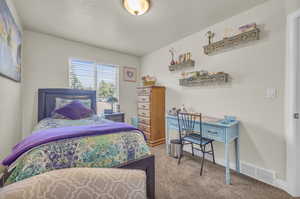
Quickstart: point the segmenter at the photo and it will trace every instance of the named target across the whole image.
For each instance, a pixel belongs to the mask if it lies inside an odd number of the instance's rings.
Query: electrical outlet
[[[274,88],[267,88],[266,94],[266,98],[269,99],[275,99],[278,95],[278,89]]]

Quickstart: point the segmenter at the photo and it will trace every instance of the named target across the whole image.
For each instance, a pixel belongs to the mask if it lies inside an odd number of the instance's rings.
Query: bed
[[[154,157],[150,152],[143,137],[138,133],[134,131],[121,131],[117,133],[109,133],[95,136],[71,137],[67,139],[53,141],[33,148],[21,155],[9,166],[9,170],[2,178],[1,185],[10,184],[27,178],[33,176],[53,170],[65,168],[84,167],[98,168],[100,167],[113,168],[136,169],[145,170],[147,178],[147,196],[152,199],[155,198],[155,174]],[[38,125],[34,128],[33,135],[38,134],[42,131],[52,130],[63,130],[67,131],[67,129],[71,130],[73,125],[77,128],[86,125],[109,125],[107,126],[118,125],[112,122],[104,120],[96,116],[76,121],[50,118],[52,113],[57,107],[58,99],[62,99],[66,101],[71,100],[80,100],[83,102],[88,102],[87,106],[96,112],[96,91],[90,91],[67,89],[39,89],[38,94]]]

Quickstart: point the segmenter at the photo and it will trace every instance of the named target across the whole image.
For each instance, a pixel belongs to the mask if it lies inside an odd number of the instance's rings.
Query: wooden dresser
[[[152,147],[166,143],[165,142],[165,87],[155,86],[150,86],[146,87],[137,87],[138,99],[138,127],[146,134],[148,144]]]

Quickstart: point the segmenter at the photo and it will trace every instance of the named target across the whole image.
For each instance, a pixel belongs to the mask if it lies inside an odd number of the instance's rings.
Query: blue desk
[[[226,184],[231,184],[230,168],[229,153],[229,147],[230,143],[234,141],[235,145],[236,167],[236,171],[240,173],[240,154],[239,147],[240,143],[239,132],[239,121],[236,121],[228,123],[221,119],[217,121],[206,120],[203,116],[202,127],[204,137],[212,139],[216,141],[224,143],[225,151],[225,164],[226,170],[225,174]],[[178,122],[176,116],[167,115],[166,118],[166,141],[167,151],[170,155],[170,141],[174,135],[178,136]],[[196,129],[198,124],[200,122],[196,123]]]

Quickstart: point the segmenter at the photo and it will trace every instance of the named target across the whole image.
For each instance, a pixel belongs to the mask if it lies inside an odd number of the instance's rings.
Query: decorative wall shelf
[[[221,72],[219,73],[214,74],[210,75],[209,74],[205,75],[202,75],[194,77],[192,77],[184,79],[180,79],[179,82],[180,86],[190,87],[193,86],[199,86],[210,83],[227,83],[229,79],[229,74]]]
[[[186,68],[190,67],[194,67],[195,65],[195,61],[193,60],[189,60],[187,61],[179,64],[171,65],[169,66],[169,70],[172,71],[180,70]]]
[[[259,40],[260,36],[259,38],[260,29],[256,28],[255,29],[245,32],[239,34],[228,38],[224,38],[223,40],[209,44],[209,45],[204,46],[204,53],[207,55],[209,55],[221,50],[233,47],[250,41]]]

